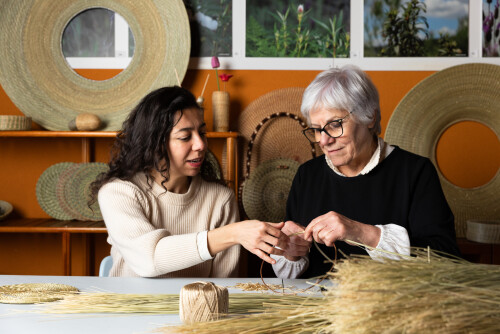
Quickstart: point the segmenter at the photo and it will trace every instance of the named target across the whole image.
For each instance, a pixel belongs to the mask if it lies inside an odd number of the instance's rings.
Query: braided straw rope
[[[68,130],[68,123],[81,113],[92,113],[98,115],[103,122],[103,130],[119,130],[125,118],[139,100],[149,92],[159,87],[177,84],[175,70],[182,80],[188,65],[190,49],[190,28],[184,4],[181,0],[82,0],[78,1],[70,0],[47,1],[43,0],[4,0],[0,7],[0,83],[7,94],[18,108],[26,115],[32,117],[34,121],[49,130]],[[118,13],[126,20],[134,36],[135,44],[134,56],[129,66],[116,77],[104,81],[93,81],[77,75],[67,64],[62,52],[61,39],[65,28],[69,21],[81,12],[94,7],[103,7]]]
[[[436,159],[436,148],[440,137],[447,128],[456,123],[463,121],[476,121],[490,128],[500,140],[500,113],[499,109],[500,101],[500,66],[488,64],[466,64],[452,67],[438,72],[425,79],[413,88],[403,99],[396,108],[389,121],[384,138],[388,143],[399,146],[411,152],[430,158],[438,170],[439,177],[447,200],[454,214],[457,237],[464,237],[466,233],[466,220],[471,219],[491,220],[500,218],[500,169],[496,174],[487,184],[474,188],[462,188],[453,184],[445,178],[439,170]]]

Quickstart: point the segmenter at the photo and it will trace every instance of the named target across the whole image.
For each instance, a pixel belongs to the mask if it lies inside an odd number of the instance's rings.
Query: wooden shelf
[[[63,137],[90,138],[115,138],[118,132],[116,131],[54,131],[41,130],[37,131],[0,131],[0,137],[44,137],[48,138],[55,137]],[[235,138],[238,136],[238,132],[207,132],[207,138]]]

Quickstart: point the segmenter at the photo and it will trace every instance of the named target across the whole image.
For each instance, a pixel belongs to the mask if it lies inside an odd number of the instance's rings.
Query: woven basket
[[[469,240],[481,243],[496,244],[500,244],[500,220],[491,221],[471,220],[467,220],[467,227],[466,238]]]
[[[259,131],[263,128],[264,124],[273,119],[284,118],[289,118],[299,123],[304,130],[307,126],[297,115],[284,112],[279,112],[268,116],[261,121],[252,134],[248,145],[245,178],[239,189],[240,211],[245,214],[249,218],[269,222],[282,222],[285,216],[286,203],[291,185],[300,163],[293,159],[287,158],[278,158],[270,159],[258,165],[252,172],[252,176],[250,176],[251,164],[255,140]],[[315,156],[315,148],[314,144],[310,144],[313,159]]]
[[[32,121],[31,117],[22,116],[6,115],[0,115],[0,130],[4,131],[23,130],[30,130]]]

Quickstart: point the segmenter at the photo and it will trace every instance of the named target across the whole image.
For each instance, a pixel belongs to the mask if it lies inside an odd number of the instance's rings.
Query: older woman
[[[284,256],[273,256],[278,262],[272,266],[279,277],[312,277],[323,275],[331,266],[311,243],[313,238],[325,252],[333,257],[333,248],[324,247],[335,244],[338,250],[346,254],[365,253],[363,249],[342,241],[354,241],[377,249],[367,252],[372,258],[381,256],[382,250],[397,254],[409,254],[409,246],[429,247],[455,255],[459,255],[454,228],[454,218],[445,198],[435,169],[430,160],[388,144],[381,137],[379,97],[376,88],[366,73],[354,66],[346,66],[325,71],[318,75],[305,91],[300,111],[311,126],[304,133],[308,140],[319,145],[325,154],[301,165],[292,184],[287,204],[286,223],[283,232],[291,236],[289,244]]]

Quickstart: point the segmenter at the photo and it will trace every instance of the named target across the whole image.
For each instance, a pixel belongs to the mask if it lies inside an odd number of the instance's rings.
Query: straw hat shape
[[[7,94],[21,111],[43,127],[50,130],[69,130],[68,123],[81,113],[90,113],[98,115],[104,124],[102,130],[119,130],[126,116],[142,97],[156,88],[177,84],[176,70],[181,81],[185,74],[189,60],[190,46],[190,29],[185,6],[181,0],[143,0],[139,1],[121,0],[59,0],[55,1],[33,0],[4,0],[0,7],[0,83]],[[127,21],[135,39],[135,49],[133,58],[129,66],[117,76],[105,81],[93,81],[77,75],[67,64],[62,52],[61,39],[65,28],[71,19],[83,11],[96,7],[104,7],[120,14]]]
[[[436,147],[440,137],[447,128],[456,123],[463,121],[475,121],[490,127],[500,140],[500,66],[474,63],[455,66],[438,72],[425,79],[413,88],[403,99],[396,108],[389,121],[385,135],[385,140],[391,144],[397,145],[407,150],[429,158],[437,167],[436,154]],[[471,219],[481,219],[485,220],[496,219],[500,218],[500,171],[486,184],[482,186],[468,189],[459,187],[448,181],[437,168],[443,190],[455,217],[457,236],[464,237],[466,233],[466,220]]]
[[[285,117],[281,117],[273,120],[263,125],[253,144],[252,156],[250,170],[254,170],[256,166],[265,161],[276,158],[289,158],[295,160],[300,163],[310,160],[314,155],[309,142],[301,132],[302,128],[298,122],[291,118]],[[241,136],[239,141],[241,157],[245,158],[247,154],[248,146],[252,134],[260,122],[267,117],[272,114],[283,112],[296,115],[302,119],[300,108],[303,94],[305,89],[300,87],[294,87],[274,90],[262,96],[255,100],[244,109],[239,116],[238,121],[238,130]],[[245,166],[244,162],[240,162],[238,166]],[[241,171],[238,175],[245,175]],[[315,151],[319,152],[318,146]]]

